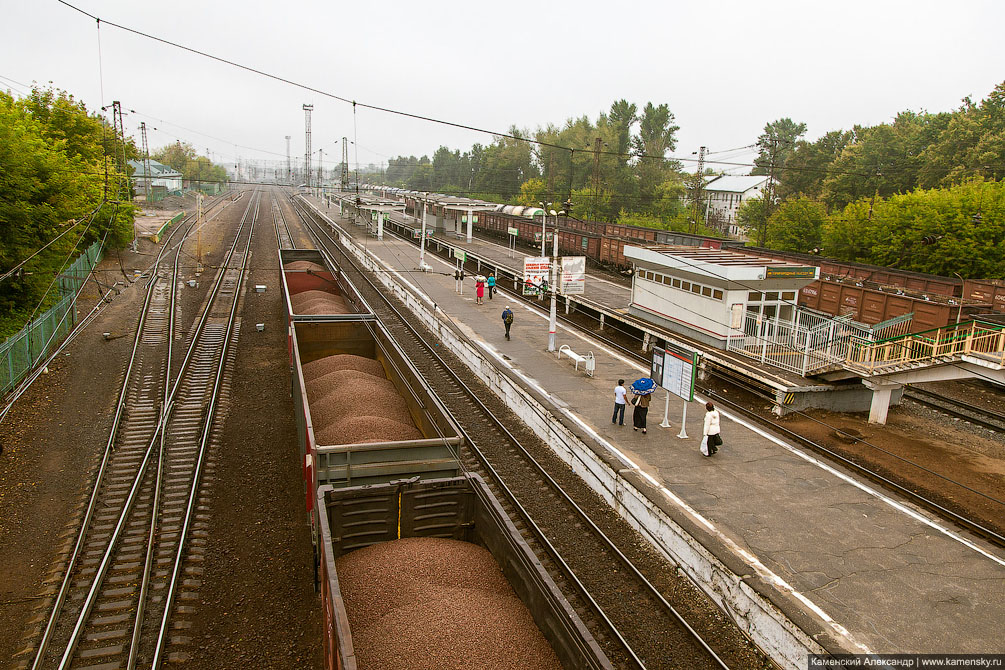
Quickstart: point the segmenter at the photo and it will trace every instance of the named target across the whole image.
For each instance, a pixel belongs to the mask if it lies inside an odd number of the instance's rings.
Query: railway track
[[[515,520],[537,554],[617,667],[730,667],[712,648],[717,645],[706,640],[602,530],[601,525],[610,526],[610,517],[595,521],[597,505],[610,510],[542,446],[530,446],[534,441],[514,434],[472,387],[439,354],[437,345],[386,297],[386,291],[371,280],[331,236],[326,225],[305,208],[298,205],[298,212],[319,248],[334,258],[375,310],[381,320],[463,427],[467,445],[460,455],[464,467],[484,477]],[[731,659],[736,668],[770,664],[766,660],[751,655]]]
[[[988,429],[997,432],[1005,432],[1005,415],[967,403],[933,391],[915,386],[904,386],[904,396],[915,402],[919,403],[948,415]]]
[[[297,249],[280,203],[280,198],[276,196],[277,191],[272,190],[272,213],[279,249]]]
[[[51,601],[30,662],[21,665],[35,669],[62,668],[134,668],[138,663],[156,668],[167,658],[169,630],[184,629],[187,610],[173,605],[190,599],[199,586],[199,541],[189,542],[194,531],[205,532],[207,520],[196,515],[196,504],[202,491],[201,475],[206,462],[215,419],[220,410],[225,371],[232,362],[231,341],[237,338],[240,325],[236,315],[260,198],[258,192],[249,199],[237,233],[194,325],[188,331],[186,351],[179,361],[173,351],[179,330],[178,276],[184,240],[194,225],[175,243],[181,225],[169,234],[150,272],[145,299],[110,433],[73,549],[63,567],[59,591]],[[162,261],[173,243],[174,259],[170,265]]]

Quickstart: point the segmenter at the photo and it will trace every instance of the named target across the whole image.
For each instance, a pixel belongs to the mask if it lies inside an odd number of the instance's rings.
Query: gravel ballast
[[[441,538],[405,538],[356,550],[337,559],[336,566],[359,666],[392,670],[400,668],[561,668],[556,655],[534,623],[529,611],[510,588],[490,553],[476,544]]]

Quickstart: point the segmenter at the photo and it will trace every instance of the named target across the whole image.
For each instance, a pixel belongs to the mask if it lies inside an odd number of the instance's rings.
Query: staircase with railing
[[[999,370],[1005,365],[1005,325],[976,321],[971,321],[915,333],[911,333],[876,341],[858,340],[851,345],[844,367],[867,376],[881,375],[963,361]]]

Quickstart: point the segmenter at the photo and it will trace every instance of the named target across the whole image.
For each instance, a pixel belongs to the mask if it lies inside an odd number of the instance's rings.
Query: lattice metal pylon
[[[312,150],[311,145],[311,113],[313,109],[313,105],[304,104],[303,108],[305,112],[305,167],[306,184],[309,189],[311,185],[311,154]]]

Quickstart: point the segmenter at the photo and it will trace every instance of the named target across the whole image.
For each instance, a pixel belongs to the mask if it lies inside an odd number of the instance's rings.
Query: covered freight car
[[[395,657],[394,648],[418,637],[418,650],[401,650],[397,656],[408,664],[437,667],[447,654],[464,654],[466,648],[435,625],[448,626],[453,623],[422,614],[422,594],[439,584],[417,583],[398,590],[395,595],[406,614],[408,632],[375,625],[376,616],[360,617],[358,603],[347,598],[345,588],[353,585],[350,577],[339,573],[339,559],[352,552],[405,538],[445,538],[481,546],[489,552],[563,667],[571,669],[609,669],[612,665],[571,606],[525,542],[492,493],[476,474],[438,480],[395,482],[377,486],[344,488],[320,487],[317,496],[320,524],[319,558],[322,589],[325,668],[362,669],[368,653],[372,662],[375,648],[381,656]],[[387,599],[366,591],[367,605],[388,608]],[[479,628],[466,621],[457,627],[470,637],[470,630]],[[348,613],[355,609],[357,626],[353,627]],[[510,630],[515,646],[525,642]],[[479,639],[465,641],[477,647]],[[465,588],[459,595],[476,592]],[[494,650],[505,655],[506,647]]]

